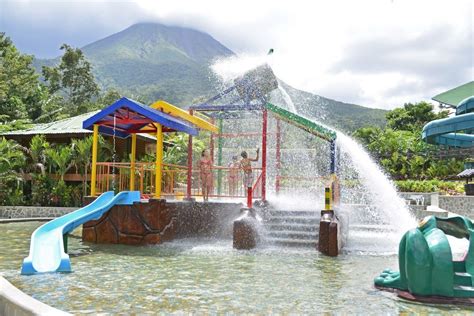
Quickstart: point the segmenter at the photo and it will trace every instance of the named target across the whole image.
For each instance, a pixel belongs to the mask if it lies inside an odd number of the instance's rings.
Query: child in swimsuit
[[[233,156],[231,161],[228,166],[229,170],[228,178],[229,190],[229,195],[231,196],[235,196],[237,192],[238,174],[238,172],[240,165],[238,161],[238,157],[237,156]]]
[[[245,191],[247,195],[247,192],[248,188],[252,188],[253,184],[253,175],[251,162],[254,161],[258,161],[259,159],[259,147],[256,152],[257,154],[256,158],[252,159],[253,158],[248,158],[248,155],[246,151],[243,151],[241,154],[242,158],[240,162],[240,166],[243,171],[243,182]]]
[[[212,189],[213,184],[212,169],[212,160],[210,156],[209,150],[205,149],[207,150],[203,150],[201,158],[199,162],[199,166],[201,179],[202,191],[204,201],[208,201],[209,197],[209,194]]]

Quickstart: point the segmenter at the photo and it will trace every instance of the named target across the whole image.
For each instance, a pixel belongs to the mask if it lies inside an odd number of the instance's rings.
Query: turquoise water
[[[231,241],[201,240],[188,239],[151,247],[138,247],[115,245],[98,245],[84,244],[78,239],[70,238],[70,249],[73,272],[66,274],[55,273],[22,277],[19,273],[22,259],[28,254],[30,233],[40,224],[39,222],[0,224],[0,271],[13,284],[28,294],[54,307],[77,314],[95,314],[99,312],[106,314],[125,313],[147,314],[168,313],[227,314],[317,314],[325,312],[369,314],[427,313],[440,314],[452,313],[471,314],[474,310],[451,306],[443,307],[425,306],[400,300],[393,294],[376,290],[372,286],[373,278],[387,267],[397,268],[397,256],[381,256],[357,254],[344,254],[337,258],[331,258],[319,255],[316,251],[275,248],[266,248],[253,251],[233,251]]]

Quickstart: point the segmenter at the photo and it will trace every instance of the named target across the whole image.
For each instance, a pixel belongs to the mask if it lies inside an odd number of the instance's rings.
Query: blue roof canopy
[[[194,136],[198,134],[198,130],[190,123],[142,104],[136,101],[123,97],[83,122],[83,129],[93,130],[94,124],[98,124],[100,133],[112,136],[114,135],[121,138],[127,138],[130,134],[139,133],[151,133],[156,132],[156,126],[152,123],[158,123],[162,125],[164,132],[184,132]]]

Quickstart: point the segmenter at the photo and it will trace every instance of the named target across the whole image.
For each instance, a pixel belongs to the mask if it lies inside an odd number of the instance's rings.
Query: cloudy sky
[[[272,47],[276,51],[269,61],[279,78],[296,87],[338,100],[373,107],[390,109],[408,102],[428,100],[436,94],[474,79],[473,44],[474,40],[473,23],[474,9],[472,0],[370,0],[284,1],[270,0],[212,1],[208,0],[190,1],[173,0],[169,1],[148,0],[124,1],[104,0],[100,1],[84,0],[39,0],[21,1],[0,0],[0,31],[7,33],[21,51],[41,57],[53,57],[59,54],[59,46],[65,42],[79,47],[123,29],[136,22],[154,21],[166,24],[195,28],[210,34],[232,50],[250,60],[258,60]]]

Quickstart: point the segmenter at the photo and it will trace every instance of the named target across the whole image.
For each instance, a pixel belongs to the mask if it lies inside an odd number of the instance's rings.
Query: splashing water
[[[400,239],[404,232],[416,226],[416,221],[409,211],[403,199],[399,197],[392,182],[387,178],[380,168],[373,160],[363,147],[350,137],[338,131],[336,141],[341,151],[342,156],[348,157],[351,162],[351,167],[355,169],[364,191],[368,193],[365,198],[367,203],[365,207],[353,209],[350,213],[350,221],[356,222],[352,230],[350,225],[348,244],[344,249],[355,251],[384,252],[395,252],[398,246]]]
[[[280,85],[279,84],[278,88],[285,102],[288,106],[289,111],[294,112],[292,113],[297,113],[297,110],[290,96],[284,88]]]
[[[355,188],[342,188],[344,197],[344,203],[342,207],[349,215],[349,238],[345,249],[351,251],[359,251],[373,253],[395,253],[400,239],[405,231],[416,226],[416,221],[409,211],[403,199],[399,197],[393,184],[360,144],[342,132],[337,131],[337,143],[341,153],[341,171],[343,177],[348,174],[360,184]],[[254,57],[244,56],[243,58],[235,57],[219,61],[211,68],[222,80],[226,81],[239,76],[262,63],[267,61],[266,56]],[[280,100],[283,99],[284,105],[287,109],[297,114],[304,116],[297,111],[295,103],[285,89],[279,84]],[[318,118],[306,117],[306,118],[324,126]],[[277,205],[283,204],[287,207],[287,203],[282,203],[281,198],[275,200]],[[297,202],[300,208],[302,195],[298,194],[300,198]],[[294,161],[293,165],[303,165],[302,161],[298,163]],[[290,199],[290,205],[296,201]]]

